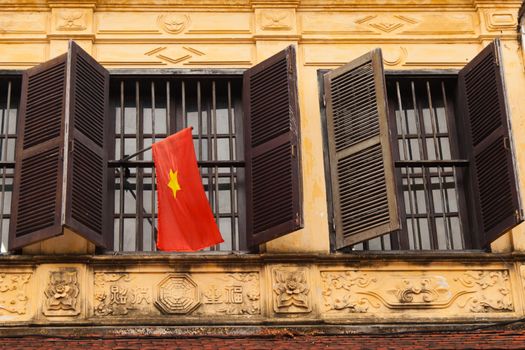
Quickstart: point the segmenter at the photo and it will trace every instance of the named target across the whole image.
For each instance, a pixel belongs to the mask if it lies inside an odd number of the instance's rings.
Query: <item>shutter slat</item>
[[[325,75],[325,86],[330,163],[336,232],[336,248],[341,248],[400,229],[400,222],[397,205],[397,190],[394,178],[394,169],[391,152],[390,127],[387,120],[386,97],[380,50],[377,50]]]
[[[471,219],[474,229],[480,233],[478,243],[480,247],[486,246],[517,224],[523,221],[522,207],[520,202],[518,184],[516,180],[510,123],[505,100],[503,77],[500,65],[500,44],[498,39],[485,49],[459,72],[459,90],[462,95],[463,107],[468,139],[468,153],[472,164],[471,178],[469,182],[474,212]]]
[[[252,247],[301,228],[303,224],[300,158],[299,115],[297,96],[295,57],[294,48],[290,47],[285,50],[248,70],[244,75],[243,101],[246,124],[245,136],[246,184],[247,245]]]

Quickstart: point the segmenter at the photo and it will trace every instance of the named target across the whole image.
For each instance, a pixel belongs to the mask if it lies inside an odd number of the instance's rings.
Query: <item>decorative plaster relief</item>
[[[204,56],[205,53],[193,48],[189,47],[183,47],[178,50],[167,50],[167,47],[158,47],[152,50],[145,52],[144,55],[149,56],[154,56],[159,59],[166,62],[174,64],[180,63],[186,61],[190,59],[194,56]]]
[[[281,268],[275,268],[272,273],[273,283],[272,285],[274,294],[273,303],[275,313],[309,313],[312,309],[310,304],[309,295],[310,289],[307,277],[308,270],[304,268],[289,269]]]
[[[278,31],[282,30],[286,31],[287,30],[291,30],[293,25],[292,23],[293,17],[293,12],[289,11],[273,11],[269,10],[267,11],[262,11],[260,14],[260,25],[262,30],[269,30],[267,31],[276,30]]]
[[[360,25],[365,25],[381,32],[389,33],[401,28],[405,29],[411,25],[419,23],[419,21],[411,17],[402,15],[371,15],[360,18],[354,22]]]
[[[170,274],[158,284],[155,305],[162,313],[169,314],[188,314],[194,311],[200,304],[198,286],[188,274]]]
[[[329,14],[309,13],[301,13],[300,17],[302,32],[305,35],[330,35],[361,36],[366,35],[373,36],[426,35],[424,36],[441,35],[475,35],[477,26],[477,20],[472,14],[458,13],[449,13],[445,16],[420,12],[408,12],[406,13],[388,13],[371,14],[333,13]]]
[[[81,31],[87,29],[86,16],[86,12],[80,9],[75,10],[61,10],[57,15],[56,29],[60,31]]]
[[[133,280],[128,273],[95,273],[95,294],[96,304],[94,308],[94,314],[97,316],[122,316],[127,315],[130,311],[135,310],[149,306],[152,302],[152,291],[150,287],[137,286],[129,283]]]
[[[513,13],[505,11],[486,11],[485,14],[485,18],[487,30],[491,31],[514,30],[516,29],[518,25],[516,15]]]
[[[407,49],[403,47],[398,47],[400,48],[388,49],[383,50],[383,61],[385,65],[389,66],[393,66],[400,65],[406,61],[408,54]]]
[[[159,25],[162,29],[168,33],[172,34],[176,34],[180,33],[188,26],[190,22],[190,18],[188,15],[178,14],[163,14],[158,17],[157,21]]]
[[[346,310],[350,312],[364,313],[368,311],[369,305],[373,304],[368,299],[357,294],[356,289],[361,288],[365,288],[377,282],[377,278],[371,278],[365,273],[360,273],[356,271],[344,271],[342,272],[321,272],[321,277],[323,286],[323,290],[322,294],[324,299],[324,304],[326,311],[335,310]]]
[[[203,308],[206,308],[208,312],[229,315],[255,315],[260,314],[260,304],[259,273],[251,272],[253,273],[229,273],[227,278],[221,278],[221,283],[212,283],[207,285],[202,292]]]
[[[455,279],[474,294],[465,301],[459,304],[460,307],[467,309],[471,312],[477,313],[500,312],[509,312],[514,311],[514,307],[512,297],[508,271],[504,270],[498,271],[467,271],[462,276]]]
[[[26,314],[28,301],[29,301],[27,293],[27,285],[32,275],[31,273],[10,273],[2,272],[0,275],[0,315],[7,314],[5,313],[22,315]]]
[[[43,314],[47,316],[75,316],[80,314],[80,303],[78,299],[79,294],[78,271],[74,268],[65,268],[57,271],[50,271],[48,284],[44,292],[45,298],[43,310]]]
[[[468,310],[468,312],[506,312],[514,310],[510,288],[508,271],[496,271],[492,270],[476,271],[458,271],[449,276],[451,272],[441,271],[437,274],[419,273],[409,274],[405,272],[398,273],[394,271],[386,272],[379,271],[366,273],[357,271],[348,270],[346,271],[322,271],[321,276],[325,311],[329,313],[335,313],[344,311],[357,313],[370,312],[370,306],[378,309],[383,307],[391,310],[402,309],[444,309],[451,308]],[[381,284],[376,283],[381,280]]]

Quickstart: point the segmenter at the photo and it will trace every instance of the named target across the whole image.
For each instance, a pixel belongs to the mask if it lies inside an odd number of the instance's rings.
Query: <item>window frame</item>
[[[170,79],[178,80],[193,79],[212,81],[215,76],[221,79],[236,79],[241,86],[239,100],[235,107],[240,108],[241,118],[235,118],[235,129],[241,132],[236,136],[237,140],[235,145],[237,158],[244,159],[243,151],[244,145],[244,134],[242,96],[242,84],[244,69],[185,69],[151,69],[147,68],[141,69],[110,69],[110,87],[114,86],[115,82],[121,79],[143,81]],[[237,182],[239,186],[236,199],[238,211],[238,218],[237,249],[223,250],[209,249],[198,253],[205,254],[221,253],[234,251],[239,252],[248,252],[242,246],[242,242],[246,240],[246,215],[244,202],[246,195],[242,185],[245,181],[244,169],[245,165],[244,160],[231,160],[223,161],[206,160],[197,162],[203,169],[212,167],[216,164],[220,166],[230,166],[238,169]],[[132,160],[134,156],[123,162],[119,155],[115,155],[114,160],[109,160],[110,168],[117,170],[121,168],[153,168],[153,160]],[[135,250],[120,250],[115,241],[115,247],[111,250],[100,249],[99,252],[103,254],[111,254],[115,252],[123,254],[160,253],[155,249],[145,250],[135,246]],[[170,126],[170,130],[166,131],[168,135],[181,127],[180,122]],[[144,234],[135,228],[135,241],[138,242],[140,236],[144,240]],[[114,116],[113,112],[116,105],[110,97],[110,116]],[[116,192],[118,175],[115,170],[114,188]],[[143,213],[138,220],[147,220]],[[113,140],[119,132],[115,129]],[[112,204],[112,210],[116,214],[116,208]],[[172,111],[171,121],[176,111]],[[115,238],[118,232],[113,232]],[[152,233],[152,243],[154,238],[154,233]],[[137,156],[141,156],[139,150]],[[110,89],[110,96],[113,92]]]

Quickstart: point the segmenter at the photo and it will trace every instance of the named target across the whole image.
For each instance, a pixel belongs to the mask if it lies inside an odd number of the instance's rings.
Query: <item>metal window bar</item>
[[[118,156],[121,160],[183,128],[189,126],[193,126],[193,139],[204,188],[214,215],[225,242],[209,250],[239,250],[239,209],[237,205],[239,177],[237,169],[245,164],[237,159],[240,136],[235,125],[240,114],[241,79],[213,77],[163,78],[159,77],[141,78],[122,77],[112,80],[112,90],[113,112],[117,122],[115,138]],[[155,251],[156,219],[155,174],[150,150],[137,156],[135,160],[111,161],[109,165],[116,169],[116,180],[115,189],[118,194],[119,203],[115,207],[115,251]]]
[[[13,188],[16,130],[21,87],[19,77],[5,77],[0,80],[0,169],[1,173],[0,202],[0,212],[2,216],[2,220],[0,220],[0,233],[1,237],[0,248],[0,253],[7,253],[9,224],[11,205],[11,196]]]
[[[400,235],[390,234],[364,242],[353,247],[354,250],[387,250],[396,249],[396,239],[400,249],[423,250],[427,249],[440,250],[456,250],[465,248],[465,243],[462,225],[462,216],[465,209],[461,206],[462,201],[458,179],[460,173],[469,162],[458,158],[458,153],[455,148],[451,126],[454,116],[451,108],[455,102],[449,98],[453,95],[453,80],[448,78],[411,79],[399,77],[388,81],[388,93],[390,112],[397,127],[399,152],[399,158],[395,163],[401,178],[401,184],[404,196],[404,228]]]

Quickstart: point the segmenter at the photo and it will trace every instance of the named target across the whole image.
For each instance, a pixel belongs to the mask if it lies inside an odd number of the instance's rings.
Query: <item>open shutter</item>
[[[303,224],[302,205],[302,182],[300,160],[300,148],[299,111],[297,97],[297,77],[294,47],[290,47],[246,71],[243,78],[243,105],[246,123],[245,132],[246,192],[247,240],[248,246],[255,246],[302,228]]]
[[[510,129],[510,121],[507,111],[501,61],[500,44],[497,40],[488,46],[460,71],[459,78],[459,88],[468,136],[468,152],[471,163],[471,188],[475,213],[474,222],[477,222],[481,237],[480,245],[485,247],[508,230],[523,221],[523,217],[515,171],[514,159]]]
[[[64,229],[69,229],[100,246],[111,247],[112,235],[110,224],[108,192],[110,180],[107,173],[107,163],[110,151],[108,134],[111,127],[107,115],[109,74],[74,43],[70,42],[68,53],[25,72],[22,85],[22,93],[16,150],[16,163],[10,232],[10,249],[16,249],[35,242],[63,234]]]
[[[385,81],[383,71],[381,50],[377,49],[325,75],[325,92],[330,165],[337,249],[344,247],[400,229],[400,222],[397,204],[397,197],[388,120]]]
[[[15,249],[48,238],[61,234],[61,202],[63,171],[62,165],[64,127],[63,118],[65,107],[65,93],[67,65],[67,55],[63,55],[29,70],[23,73],[20,113],[17,131],[15,175],[13,189],[9,245],[9,249]]]
[[[75,232],[99,246],[108,247],[112,246],[112,231],[110,226],[112,217],[109,206],[110,201],[105,198],[109,195],[107,180],[111,180],[108,175],[108,162],[109,158],[111,129],[108,116],[109,96],[109,73],[74,42],[70,42],[71,67],[69,109],[69,126],[66,146],[68,150],[67,155],[68,179],[65,200],[65,224]]]

